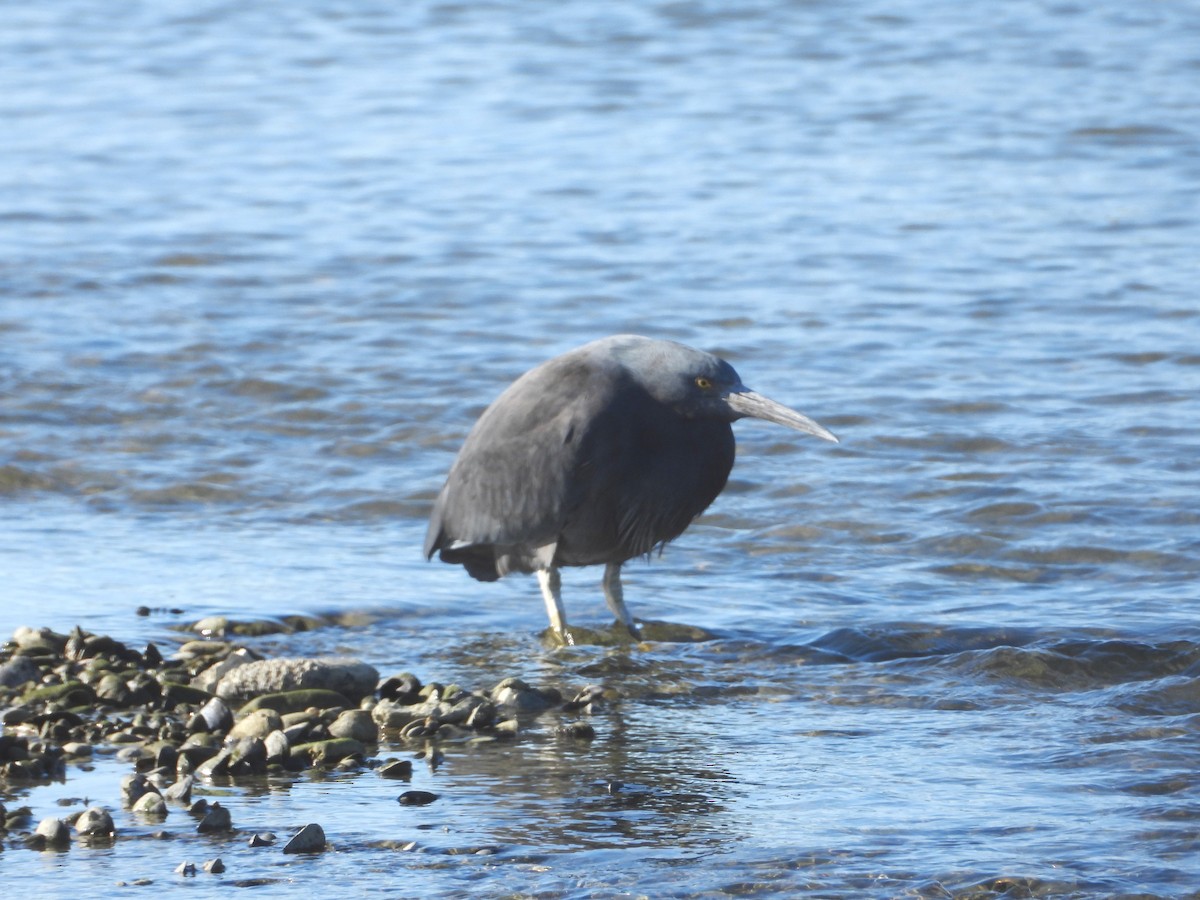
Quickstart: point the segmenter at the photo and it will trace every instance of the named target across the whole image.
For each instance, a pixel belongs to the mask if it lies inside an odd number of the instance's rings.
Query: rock
[[[254,834],[248,842],[248,846],[255,847],[270,846],[274,844],[276,840],[276,835],[271,832],[260,832]]]
[[[277,711],[265,708],[261,708],[252,711],[243,717],[233,726],[228,735],[228,740],[237,740],[245,738],[255,738],[264,739],[273,731],[281,730],[283,726],[282,719]]]
[[[174,873],[186,877],[194,877],[196,874],[196,868],[194,863],[190,862],[185,862],[178,865],[174,871]]]
[[[378,728],[373,720],[370,712],[360,709],[353,709],[342,712],[329,727],[330,735],[336,738],[349,738],[365,744],[376,743],[378,739]]]
[[[315,689],[333,691],[343,695],[355,703],[374,692],[379,676],[375,668],[358,660],[344,659],[279,658],[258,661],[237,667],[222,677],[215,692],[218,696],[228,699],[244,699],[270,693],[278,693],[303,689]]]
[[[401,805],[427,805],[437,800],[439,795],[427,791],[417,790],[410,790],[402,793],[397,799]]]
[[[115,836],[115,824],[110,814],[101,807],[89,807],[75,820],[74,829],[77,834],[87,836]]]
[[[320,852],[326,850],[326,839],[325,834],[321,826],[315,823],[310,823],[302,828],[297,834],[292,837],[282,851],[287,854]]]
[[[413,772],[413,763],[409,760],[388,760],[383,763],[377,771],[381,777],[396,779],[409,780]]]
[[[257,655],[244,648],[239,648],[230,652],[223,657],[210,665],[194,677],[189,686],[215,695],[217,686],[224,677],[235,669],[261,659]],[[180,649],[181,654],[190,647],[196,642],[191,642]],[[225,647],[229,645],[219,645]]]
[[[231,748],[229,770],[230,774],[235,776],[265,773],[267,768],[267,754],[264,742],[261,738],[243,738],[235,743]]]
[[[66,756],[77,759],[87,758],[93,756],[93,747],[89,744],[76,741],[68,741],[62,745],[62,750]]]
[[[121,790],[123,805],[131,807],[144,795],[153,789],[147,783],[145,775],[138,773],[125,776],[121,782]]]
[[[334,738],[334,739],[305,743],[292,748],[291,755],[295,757],[305,758],[315,765],[333,765],[350,756],[365,757],[365,748],[362,743],[351,738]]]
[[[593,726],[587,723],[572,723],[555,728],[556,736],[582,741],[590,741],[596,739],[596,733]]]
[[[26,684],[41,681],[41,669],[27,656],[19,655],[0,666],[0,687],[16,688]]]
[[[162,795],[165,800],[186,804],[190,803],[191,795],[194,785],[194,777],[191,775],[185,775],[177,780],[171,785],[162,791]]]
[[[216,777],[224,776],[229,774],[233,753],[233,749],[227,747],[222,749],[212,756],[200,763],[195,770],[195,777],[206,780],[210,780]]]
[[[282,763],[287,760],[290,754],[290,742],[282,729],[269,733],[264,740],[264,746],[266,754],[267,765]]]
[[[144,794],[133,804],[132,811],[143,815],[149,818],[161,819],[166,817],[168,812],[166,802],[160,794],[151,791]]]
[[[227,831],[232,829],[232,822],[230,812],[218,802],[213,802],[208,807],[208,811],[197,827],[198,833],[209,833],[221,831]]]
[[[55,817],[47,817],[40,821],[34,833],[42,838],[42,846],[51,848],[60,849],[70,845],[70,830],[64,821]]]
[[[508,678],[497,684],[490,693],[492,700],[499,709],[509,714],[531,714],[541,712],[561,702],[561,697],[557,696],[557,692],[536,690],[519,678]]]
[[[219,697],[212,697],[188,723],[190,731],[205,731],[217,734],[225,734],[233,725],[233,716],[227,704]]]
[[[208,873],[213,874],[220,874],[225,872],[226,868],[222,860],[219,857],[203,862],[203,870]]]
[[[270,709],[282,714],[295,713],[314,708],[318,709],[343,708],[352,705],[347,697],[337,692],[321,689],[302,689],[277,693],[266,694],[256,697],[243,706],[239,711],[239,715],[247,715],[251,712],[261,709]]]
[[[377,691],[381,699],[404,705],[411,705],[418,702],[422,685],[415,675],[405,672],[380,682]]]

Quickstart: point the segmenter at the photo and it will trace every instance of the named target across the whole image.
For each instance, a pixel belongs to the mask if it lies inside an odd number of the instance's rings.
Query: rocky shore
[[[409,672],[381,675],[374,667],[355,659],[264,658],[252,648],[222,639],[190,639],[166,656],[153,643],[137,650],[113,638],[76,629],[67,636],[44,628],[19,628],[0,650],[0,787],[9,798],[32,786],[67,779],[72,764],[85,765],[94,755],[111,754],[129,766],[114,797],[146,821],[165,821],[171,806],[188,810],[197,833],[237,834],[229,808],[192,793],[197,786],[233,786],[256,778],[296,775],[312,769],[344,771],[370,770],[380,777],[406,782],[412,775],[413,759],[434,757],[453,744],[512,740],[539,715],[556,709],[563,720],[557,731],[566,738],[587,742],[596,736],[587,715],[614,697],[596,686],[566,692],[509,678],[482,690],[420,680]],[[77,844],[110,844],[120,838],[110,808],[81,804],[79,809],[35,821],[27,807],[0,808],[0,841],[4,847],[64,851]],[[322,852],[328,845],[321,824],[314,821],[286,839],[258,832],[245,835],[249,847],[276,847],[289,854]],[[436,803],[436,793],[406,789],[395,799],[404,806]],[[180,862],[176,875],[223,871],[219,857],[200,864]]]

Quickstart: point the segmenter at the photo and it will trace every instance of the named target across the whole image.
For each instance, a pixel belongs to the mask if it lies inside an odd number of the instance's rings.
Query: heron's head
[[[838,439],[829,431],[810,418],[746,387],[732,365],[718,357],[674,342],[622,336],[619,349],[622,361],[645,390],[658,400],[687,418],[711,418],[731,422],[747,417],[769,421],[834,442]]]

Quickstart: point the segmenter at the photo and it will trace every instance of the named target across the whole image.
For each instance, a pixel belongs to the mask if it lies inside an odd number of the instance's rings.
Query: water
[[[482,687],[509,674],[570,688],[603,681],[622,693],[590,745],[563,744],[550,717],[510,746],[446,747],[446,763],[413,779],[444,798],[421,811],[398,806],[395,787],[369,774],[243,786],[223,796],[240,828],[281,832],[320,820],[337,852],[306,861],[197,836],[176,813],[167,844],[124,811],[116,846],[37,855],[9,841],[0,859],[5,884],[57,897],[144,877],[171,886],[178,862],[223,856],[230,871],[187,884],[196,897],[259,878],[258,896],[305,889],[405,896],[991,896],[1193,896],[1200,887],[1198,540],[1196,514],[1200,315],[1195,293],[1200,226],[1200,14],[1194,5],[1020,2],[992,8],[946,3],[379,4],[95,4],[6,5],[0,45],[0,499],[0,634],[27,623],[169,644],[202,615],[327,614],[341,625],[261,642],[271,653],[354,653],[381,668]],[[813,416],[843,437],[835,448],[756,422],[737,426],[740,459],[725,495],[663,558],[629,565],[626,594],[634,614],[707,628],[715,639],[624,653],[591,646],[552,652],[537,641],[545,616],[530,579],[485,585],[419,557],[425,516],[455,449],[481,408],[521,370],[583,341],[622,330],[674,338],[726,354],[750,385]],[[61,784],[0,793],[40,817],[81,796],[118,808],[121,764],[106,758]],[[595,570],[566,572],[567,613],[579,624],[606,623]]]

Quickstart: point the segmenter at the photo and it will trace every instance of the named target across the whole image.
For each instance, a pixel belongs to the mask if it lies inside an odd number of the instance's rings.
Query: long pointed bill
[[[727,405],[742,417],[752,417],[776,423],[836,443],[838,438],[812,419],[779,403],[751,390],[742,390],[729,393],[725,398]]]

